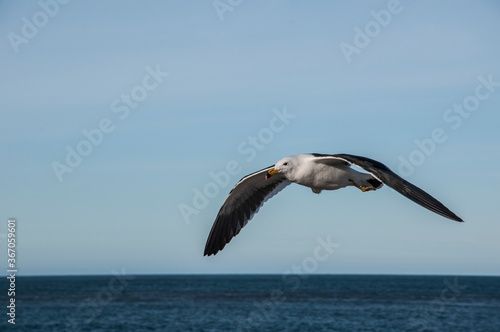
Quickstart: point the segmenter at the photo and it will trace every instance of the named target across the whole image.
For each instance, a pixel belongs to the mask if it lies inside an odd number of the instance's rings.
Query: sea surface
[[[1,331],[217,331],[470,331],[500,331],[500,277],[432,276],[304,275],[177,275],[133,276],[117,274],[108,276],[48,277],[18,277],[16,281],[16,327],[6,322],[9,317],[2,313]]]

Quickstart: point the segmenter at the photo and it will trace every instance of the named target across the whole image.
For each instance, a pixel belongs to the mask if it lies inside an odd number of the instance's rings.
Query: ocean
[[[117,274],[108,276],[18,277],[16,281],[16,309],[15,326],[7,322],[8,316],[3,314],[0,330],[33,331],[242,331],[441,331],[487,331],[500,332],[500,277],[349,275],[145,275],[134,276]]]

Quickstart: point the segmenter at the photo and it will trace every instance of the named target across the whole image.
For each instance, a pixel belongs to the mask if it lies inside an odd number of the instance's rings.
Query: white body
[[[323,190],[334,190],[355,185],[362,187],[372,187],[366,180],[373,179],[373,175],[359,172],[344,163],[340,161],[334,166],[322,163],[310,162],[315,159],[314,155],[308,154],[299,154],[292,156],[283,158],[277,162],[274,168],[282,174],[289,180],[298,184],[311,188],[314,193],[319,193]]]

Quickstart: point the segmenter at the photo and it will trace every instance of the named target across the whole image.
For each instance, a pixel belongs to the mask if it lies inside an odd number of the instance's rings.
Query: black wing
[[[447,208],[441,203],[423,190],[407,181],[396,174],[383,164],[377,161],[368,158],[346,154],[325,155],[323,154],[312,154],[317,158],[317,162],[328,164],[330,160],[338,163],[338,159],[340,159],[357,166],[365,170],[382,182],[418,204],[440,215],[455,221],[463,222],[463,220]]]
[[[254,173],[248,175],[242,178],[231,191],[224,202],[213,225],[206,244],[204,254],[209,256],[223,249],[226,244],[230,242],[233,237],[236,236],[263,204],[266,201],[292,182],[279,173],[266,180],[267,172],[274,166],[270,166]]]

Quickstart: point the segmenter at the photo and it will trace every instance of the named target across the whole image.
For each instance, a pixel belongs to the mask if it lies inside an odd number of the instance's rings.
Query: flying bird
[[[314,154],[300,154],[283,158],[275,164],[243,177],[230,192],[219,211],[211,230],[205,248],[204,255],[214,255],[225,247],[242,229],[265,202],[291,183],[296,183],[311,188],[313,192],[318,194],[323,190],[335,190],[349,186],[353,186],[365,192],[379,189],[385,184],[420,205],[442,216],[458,222],[463,222],[463,220],[426,192],[400,177],[383,164],[377,161],[364,157],[346,154],[336,154],[332,155],[312,153]],[[350,166],[354,165],[368,172],[368,173],[359,172]]]

